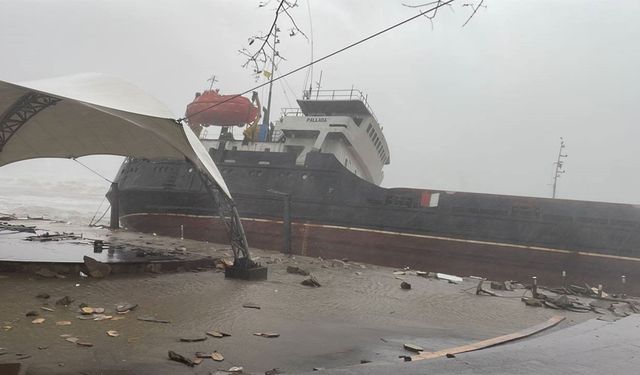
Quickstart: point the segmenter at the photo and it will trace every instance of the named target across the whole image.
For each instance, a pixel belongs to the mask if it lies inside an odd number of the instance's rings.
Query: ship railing
[[[303,100],[316,100],[320,101],[335,100],[359,100],[364,104],[371,114],[375,114],[374,113],[368,102],[368,96],[358,89],[351,87],[353,88],[347,89],[325,90],[315,90],[311,89],[303,91]]]
[[[282,117],[289,116],[304,116],[304,114],[300,108],[282,108],[281,111],[281,115]]]

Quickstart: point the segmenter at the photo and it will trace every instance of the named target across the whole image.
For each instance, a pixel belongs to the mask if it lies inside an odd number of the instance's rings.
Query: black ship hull
[[[633,205],[399,188],[387,189],[369,183],[348,172],[331,154],[309,153],[304,165],[295,165],[295,154],[225,150],[212,153],[236,201],[251,246],[282,251],[283,197],[273,192],[283,192],[291,195],[291,216],[293,223],[293,253],[330,258],[345,258],[392,266],[409,266],[428,270],[521,280],[535,275],[559,283],[562,271],[567,271],[569,280],[619,286],[621,276],[626,275],[630,283],[640,278],[640,208]],[[210,195],[203,189],[199,176],[185,162],[154,162],[130,160],[122,166],[117,178],[120,194],[120,220],[129,229],[224,243],[228,239]]]

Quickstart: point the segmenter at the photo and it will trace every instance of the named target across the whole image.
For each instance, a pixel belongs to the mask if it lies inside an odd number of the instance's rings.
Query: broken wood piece
[[[168,350],[168,355],[169,359],[177,362],[182,363],[188,366],[193,367],[195,366],[195,363],[191,360],[175,352],[170,350],[169,352]]]

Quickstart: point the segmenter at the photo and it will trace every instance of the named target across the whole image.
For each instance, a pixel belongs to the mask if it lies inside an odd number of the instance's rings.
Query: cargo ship
[[[219,168],[231,191],[240,213],[250,246],[278,251],[289,250],[284,240],[283,217],[291,217],[291,253],[315,257],[345,259],[383,265],[482,277],[527,281],[534,275],[548,285],[563,282],[601,284],[610,289],[620,289],[623,275],[631,288],[640,277],[640,207],[624,204],[408,188],[382,188],[383,168],[391,162],[391,154],[381,127],[364,94],[358,90],[309,90],[297,103],[299,108],[285,108],[276,122],[260,121],[259,100],[243,98],[237,103],[229,103],[216,90],[199,94],[186,110],[190,122]],[[120,222],[131,230],[223,243],[227,240],[224,224],[198,176],[186,162],[127,159],[115,177],[119,187]],[[235,139],[227,127],[248,124],[243,139]],[[218,137],[207,137],[207,125],[225,125]]]

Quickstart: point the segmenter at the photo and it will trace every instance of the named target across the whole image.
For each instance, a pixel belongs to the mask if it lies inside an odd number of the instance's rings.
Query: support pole
[[[111,200],[110,223],[110,229],[119,229],[119,190],[117,181],[111,184],[111,197],[110,202]]]
[[[283,224],[283,241],[284,239],[283,248],[283,252],[290,256],[292,255],[291,250],[291,194],[284,194],[284,201]]]

